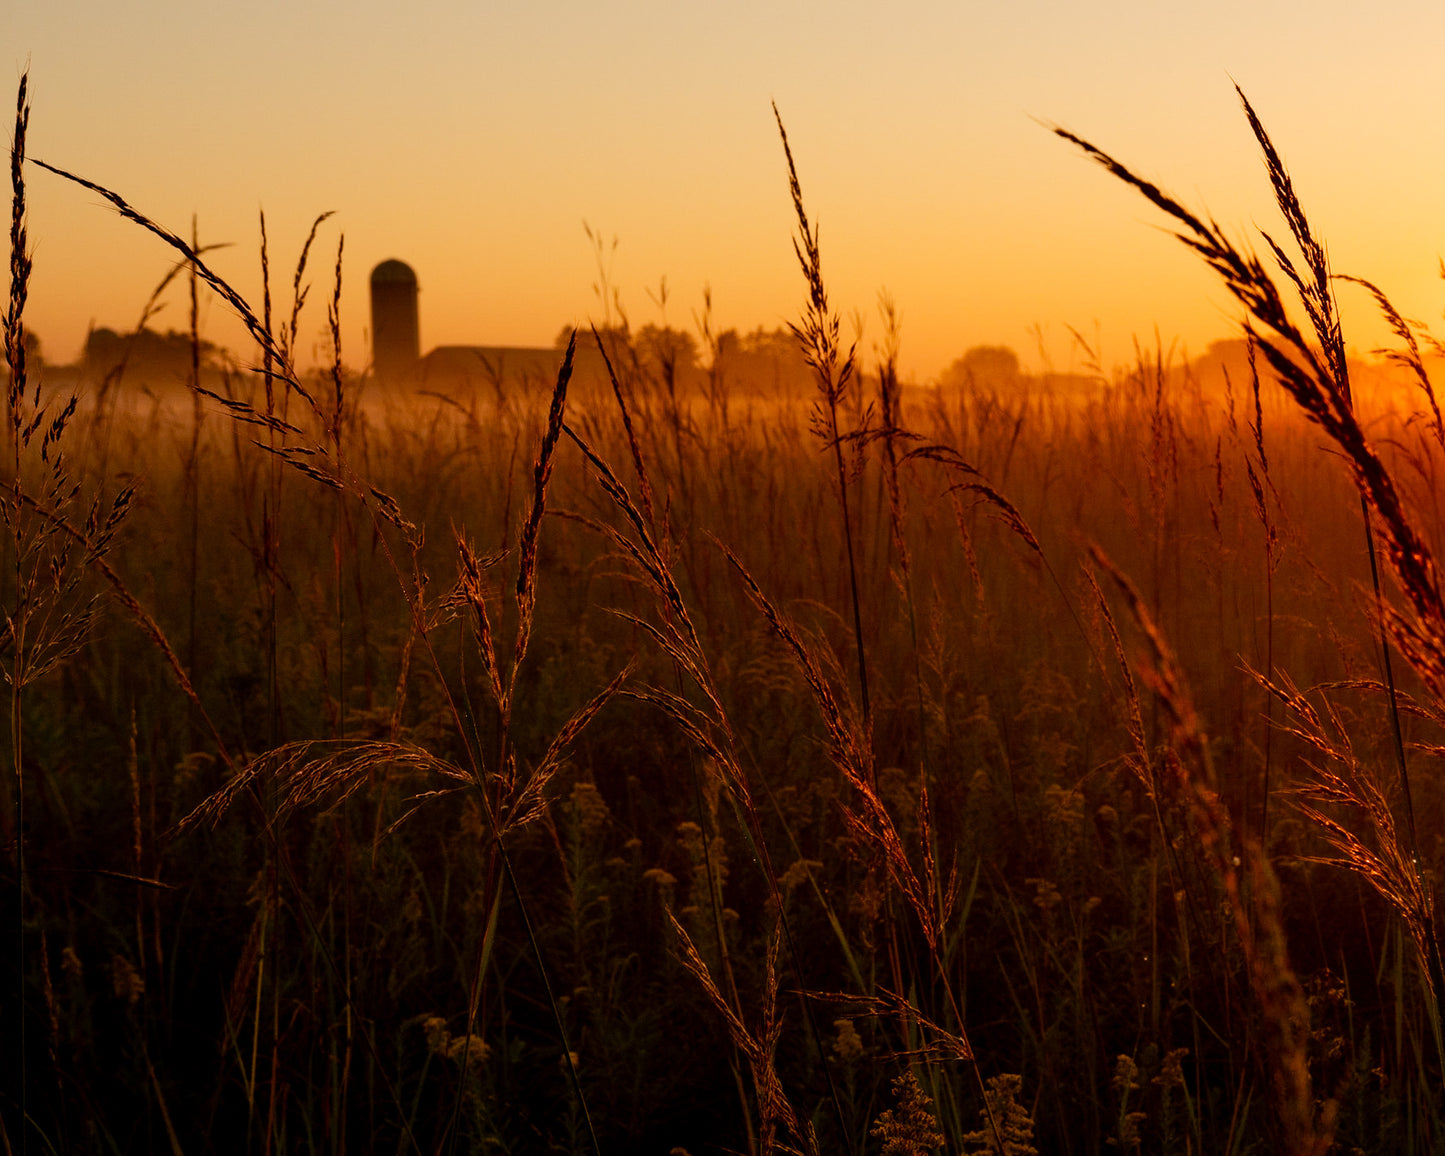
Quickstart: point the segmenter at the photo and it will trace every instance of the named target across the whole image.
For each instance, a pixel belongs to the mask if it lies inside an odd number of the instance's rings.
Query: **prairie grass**
[[[842,350],[791,152],[785,155],[809,303],[798,326],[817,391],[764,400],[702,318],[707,365],[659,358],[606,297],[605,382],[573,382],[574,348],[552,388],[504,396],[382,398],[339,348],[340,239],[328,296],[329,364],[303,373],[293,359],[323,214],[295,262],[289,309],[274,303],[262,220],[263,305],[254,310],[190,242],[88,181],[244,320],[256,346],[173,405],[123,371],[74,401],[52,400],[24,353],[26,177],[63,170],[26,161],[24,85],[13,139],[4,572],[11,745],[1,816],[14,947],[0,969],[5,1019],[22,1044],[0,1057],[0,1114],[10,1150],[872,1152],[1429,1152],[1443,1143],[1434,876],[1439,869],[1445,624],[1434,573],[1442,438],[1426,338],[1392,312],[1402,346],[1393,375],[1344,359],[1320,244],[1258,119],[1250,117],[1304,265],[1274,253],[1301,305],[1287,307],[1264,265],[1101,152],[1083,148],[1173,216],[1253,317],[1250,374],[1215,378],[1159,346],[1067,399],[1027,381],[939,388],[898,381],[899,311],[886,299],[876,360]],[[1384,566],[1378,583],[1354,511],[1363,499]]]

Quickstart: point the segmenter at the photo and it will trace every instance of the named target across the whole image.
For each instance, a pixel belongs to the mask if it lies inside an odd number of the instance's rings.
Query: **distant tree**
[[[91,330],[87,337],[83,357],[84,368],[92,380],[100,381],[124,362],[128,371],[151,383],[164,385],[187,380],[190,372],[190,336],[174,330],[161,334],[148,329],[124,334],[103,327]],[[214,368],[218,346],[203,340],[200,349],[203,368]]]
[[[814,386],[811,372],[803,357],[796,338],[787,330],[779,328],[769,330],[761,328],[740,336],[735,329],[724,332],[718,337],[718,356],[734,388],[740,392],[764,396],[799,396],[807,393]]]
[[[699,375],[697,343],[691,333],[648,324],[638,332],[636,342],[641,360],[646,370],[660,384],[672,391],[692,384]]]
[[[981,345],[970,348],[964,355],[953,362],[941,375],[940,384],[946,388],[981,387],[988,388],[1011,387],[1018,385],[1023,378],[1018,355],[1008,346]]]
[[[22,331],[22,342],[25,352],[27,363],[31,366],[38,368],[44,365],[41,347],[41,341],[37,334],[27,328]]]
[[[726,376],[729,392],[759,396],[801,396],[814,387],[811,372],[803,358],[796,339],[788,330],[758,328],[743,335],[733,328],[718,334],[716,341],[717,370]],[[602,343],[620,377],[643,387],[668,388],[669,375],[679,393],[702,389],[707,377],[696,335],[669,327],[649,324],[634,332],[625,323],[597,329]],[[582,327],[577,336],[579,350],[597,348],[590,326]],[[554,345],[564,348],[572,332],[570,325],[560,331]]]

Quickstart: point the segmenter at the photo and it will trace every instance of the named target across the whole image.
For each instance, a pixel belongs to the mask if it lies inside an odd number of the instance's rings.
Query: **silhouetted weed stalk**
[[[247,796],[265,812],[269,840],[293,886],[314,944],[340,989],[346,1048],[338,1084],[336,1141],[344,1145],[354,1017],[349,929],[339,964],[325,945],[318,915],[311,911],[276,833],[288,813],[324,801],[336,807],[382,771],[421,771],[442,781],[441,790],[419,793],[391,830],[433,796],[465,792],[487,818],[489,856],[500,866],[528,936],[562,1044],[563,1056],[593,1151],[599,1151],[562,1015],[508,850],[507,836],[528,826],[544,812],[546,787],[578,734],[622,685],[626,670],[562,727],[540,764],[523,773],[510,742],[517,672],[527,654],[536,603],[539,534],[573,359],[570,346],[558,379],[536,467],[532,503],[520,536],[515,595],[517,622],[510,663],[499,663],[488,619],[480,566],[459,533],[460,582],[439,608],[425,602],[425,579],[415,561],[422,539],[391,496],[361,481],[344,452],[345,395],[338,326],[342,252],[338,246],[334,289],[327,316],[333,343],[330,405],[304,383],[292,360],[299,316],[306,293],[301,280],[319,217],[297,263],[291,321],[278,340],[272,334],[268,294],[262,317],[201,258],[200,248],[155,223],[108,189],[38,160],[32,163],[101,195],[126,218],[154,234],[182,257],[192,273],[191,390],[196,402],[187,469],[191,531],[189,660],[183,666],[155,623],[100,557],[129,498],[123,493],[103,526],[96,507],[82,538],[87,553],[72,579],[67,555],[77,532],[62,520],[73,490],[67,490],[58,446],[76,399],[51,420],[40,446],[40,460],[51,465],[48,489],[36,500],[22,491],[21,458],[45,416],[37,395],[28,401],[20,320],[29,270],[23,223],[24,130],[28,111],[22,82],[12,165],[16,190],[12,232],[12,282],[6,334],[15,471],[11,502],[4,508],[16,544],[16,610],[8,617],[15,659],[11,672],[17,827],[23,831],[23,782],[19,724],[21,687],[72,652],[86,638],[87,616],[64,614],[60,633],[47,617],[35,622],[34,578],[76,581],[86,565],[99,565],[163,653],[192,704],[200,709],[195,687],[201,399],[219,404],[234,421],[263,428],[271,457],[335,492],[337,505],[333,543],[338,645],[335,741],[286,744],[244,761],[231,753],[211,723],[210,734],[231,772],[230,781],[177,824],[176,835],[203,821],[216,822],[234,800]],[[470,765],[458,766],[405,742],[346,742],[344,548],[353,504],[368,510],[375,536],[409,605],[413,636],[443,673],[431,638],[439,622],[465,609],[475,614],[474,641],[481,650],[499,718],[500,746],[493,760],[469,738],[463,709],[453,700],[448,711]],[[264,409],[244,399],[219,395],[200,384],[195,285],[199,279],[222,298],[246,326],[263,353]],[[278,411],[273,389],[278,382],[306,404],[318,433],[313,437]],[[276,584],[275,529],[267,517],[262,561]],[[477,956],[466,1034],[469,1039],[487,953]],[[401,567],[382,528],[390,526],[412,557],[410,573]],[[262,805],[260,787],[273,780],[280,788],[269,809]],[[263,1143],[273,1143],[275,1082]],[[23,838],[17,838],[17,884],[23,886]],[[365,1046],[379,1063],[375,1040],[365,1031]],[[57,585],[52,600],[63,601],[71,586]],[[395,1085],[384,1077],[390,1098],[401,1108]],[[272,501],[279,507],[279,485],[272,483]],[[462,1055],[462,1081],[472,1056]],[[351,859],[343,838],[342,861]]]
[[[1191,835],[1201,848],[1214,878],[1222,887],[1246,964],[1249,984],[1258,1010],[1265,1070],[1270,1083],[1273,1130],[1278,1150],[1292,1154],[1322,1156],[1331,1146],[1338,1105],[1331,1097],[1317,1103],[1307,1059],[1309,1016],[1302,986],[1290,966],[1284,928],[1281,920],[1279,885],[1261,841],[1234,833],[1234,823],[1224,802],[1210,747],[1181,668],[1133,583],[1096,550],[1093,560],[1113,578],[1145,642],[1148,657],[1141,671],[1166,714],[1168,739],[1158,763],[1150,757],[1152,791],[1183,804]],[[1131,679],[1129,710],[1135,729],[1142,729],[1139,701]]]
[[[801,1123],[778,1079],[773,1063],[780,1025],[777,1012],[777,952],[786,938],[792,963],[801,980],[801,962],[788,923],[784,893],[770,856],[749,773],[744,770],[736,736],[701,639],[668,560],[664,539],[659,541],[649,516],[639,509],[611,468],[581,436],[569,427],[565,430],[595,471],[599,483],[628,523],[631,534],[590,518],[581,518],[633,562],[653,592],[661,612],[657,623],[619,611],[654,641],[671,660],[681,685],[677,692],[656,684],[628,692],[662,710],[705,757],[707,767],[739,812],[743,828],[767,886],[770,909],[778,928],[769,938],[763,1013],[756,1029],[747,1024],[720,931],[719,957],[724,966],[724,985],[721,989],[686,929],[669,910],[669,922],[680,945],[682,959],[725,1020],[731,1040],[748,1065],[755,1092],[759,1120],[758,1143],[764,1153],[772,1150],[778,1129],[783,1127],[804,1152],[817,1151],[817,1139],[810,1126]],[[830,1070],[825,1068],[841,1133],[847,1137],[847,1127]],[[809,1000],[804,997],[803,1010],[814,1042],[821,1052],[821,1039]],[[652,492],[643,462],[628,432],[644,494]],[[627,410],[619,389],[617,395],[625,421]],[[686,688],[690,687],[702,703],[693,703]]]
[[[86,588],[86,569],[103,561],[127,511],[133,491],[125,487],[106,506],[96,494],[77,533],[68,521],[81,499],[80,485],[73,481],[65,452],[67,431],[76,411],[78,398],[49,396],[28,374],[23,316],[33,264],[28,248],[24,167],[29,114],[27,73],[19,81],[10,159],[12,206],[10,229],[10,279],[4,323],[5,360],[8,370],[6,422],[9,445],[9,476],[0,510],[7,533],[5,620],[0,642],[4,676],[9,685],[10,764],[4,800],[5,841],[13,848],[16,981],[13,1028],[20,1079],[17,1138],[21,1151],[29,1151],[35,1129],[28,1112],[31,1061],[35,1045],[27,1033],[25,1008],[28,1001],[25,980],[35,938],[27,932],[38,915],[27,869],[27,787],[24,713],[26,690],[72,658],[86,642],[96,613],[96,596]],[[0,1127],[9,1149],[9,1132]]]
[[[831,311],[822,271],[818,227],[809,223],[794,162],[780,113],[774,103],[773,108],[788,167],[790,194],[800,230],[793,248],[808,286],[808,300],[801,322],[789,322],[789,327],[801,345],[805,359],[816,375],[818,394],[812,417],[814,431],[834,460],[847,563],[863,725],[865,733],[871,729],[870,699],[861,605],[848,494],[848,473],[843,454],[844,443],[855,439],[839,425],[839,409],[847,402],[853,383],[856,349],[852,345],[844,355],[840,341],[840,317]]]
[[[957,893],[957,878],[938,874],[926,775],[920,779],[917,819],[920,830],[921,872],[915,869],[889,811],[880,796],[857,564],[843,448],[846,441],[862,449],[869,439],[868,418],[861,416],[856,429],[844,431],[838,413],[848,396],[855,369],[855,348],[841,354],[839,317],[830,311],[822,272],[818,227],[809,222],[794,161],[780,113],[772,106],[787,162],[789,190],[800,230],[793,247],[809,289],[802,322],[789,325],[817,379],[818,397],[813,406],[812,426],[833,458],[845,550],[859,686],[860,717],[855,721],[835,697],[819,655],[767,596],[732,550],[724,549],[751,597],[802,672],[828,733],[828,755],[857,800],[843,803],[842,814],[851,835],[860,846],[870,847],[886,867],[889,879],[916,918],[953,1020],[950,1029],[932,1025],[933,1047],[969,1065],[982,1097],[988,1135],[1000,1151],[1006,1150],[944,958],[944,939]],[[893,441],[904,433],[898,428],[890,356],[880,371],[889,485],[896,488],[898,463]],[[903,995],[904,977],[898,967],[896,940],[893,947],[894,997],[900,1006],[891,1009],[901,1025],[925,1023]],[[988,491],[1004,508],[1012,510],[1002,498]],[[1016,525],[1031,539],[1020,518]],[[898,934],[890,918],[889,936]],[[858,994],[872,999],[873,991]]]
[[[1357,418],[1329,264],[1323,247],[1310,226],[1282,160],[1248,100],[1239,92],[1248,122],[1263,153],[1276,200],[1304,263],[1300,268],[1268,232],[1261,235],[1308,319],[1313,339],[1291,319],[1283,296],[1263,262],[1227,239],[1215,223],[1203,219],[1099,149],[1062,128],[1053,129],[1182,225],[1176,236],[1220,275],[1230,293],[1245,309],[1244,331],[1288,394],[1334,442],[1351,473],[1362,504],[1385,691],[1404,822],[1402,829],[1384,798],[1340,740],[1338,716],[1329,728],[1304,696],[1266,675],[1263,682],[1297,719],[1293,732],[1326,758],[1325,766],[1315,765],[1316,782],[1302,789],[1306,798],[1351,808],[1372,835],[1373,846],[1315,806],[1303,806],[1303,813],[1320,825],[1338,854],[1331,861],[1353,870],[1398,912],[1414,940],[1427,991],[1437,1049],[1444,1059],[1439,1006],[1445,987],[1431,888],[1423,872],[1390,653],[1393,640],[1433,696],[1437,716],[1445,695],[1445,609],[1432,550],[1417,529],[1395,482]],[[1434,411],[1434,396],[1411,331],[1377,288],[1365,282],[1406,347],[1399,359],[1417,374]],[[1298,1084],[1278,1093],[1296,1104],[1290,1150],[1314,1151],[1327,1142],[1331,1129],[1327,1118],[1312,1141],[1302,1114],[1309,1090]],[[1373,545],[1376,525],[1384,537],[1387,555],[1409,610],[1399,610],[1385,600]],[[1275,1033],[1292,1032],[1298,1013],[1270,1003],[1271,984],[1256,993]],[[1267,860],[1258,847],[1250,851],[1266,905],[1278,902]],[[1280,1053],[1270,1064],[1276,1084],[1298,1079],[1303,1060]],[[1279,942],[1272,952],[1283,967],[1283,932],[1276,932]],[[1227,864],[1220,864],[1228,889],[1234,890]],[[1262,506],[1262,491],[1255,479],[1256,501]]]

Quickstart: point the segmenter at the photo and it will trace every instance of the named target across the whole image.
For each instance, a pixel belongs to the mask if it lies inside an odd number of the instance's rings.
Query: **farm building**
[[[386,387],[448,394],[495,391],[499,401],[517,390],[549,389],[555,381],[565,355],[565,348],[465,345],[443,345],[421,354],[419,318],[419,288],[415,272],[404,262],[391,258],[374,267],[370,279],[374,379]],[[601,377],[604,370],[592,342],[579,340],[574,362],[574,379]]]

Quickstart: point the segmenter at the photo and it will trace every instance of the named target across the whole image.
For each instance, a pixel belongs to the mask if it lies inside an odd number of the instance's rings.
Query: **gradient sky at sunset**
[[[346,234],[343,318],[348,363],[366,360],[366,274],[379,259],[401,256],[419,272],[423,348],[442,343],[549,344],[563,324],[601,318],[595,258],[582,222],[618,241],[610,274],[635,325],[663,319],[649,295],[667,277],[667,322],[689,328],[709,283],[720,327],[776,326],[797,315],[804,292],[789,241],[794,225],[770,100],[787,124],[808,207],[821,223],[824,271],[836,307],[865,317],[864,350],[878,338],[877,292],[887,288],[903,313],[903,368],[924,381],[973,344],[1008,343],[1038,366],[1037,326],[1058,368],[1069,365],[1068,325],[1101,340],[1106,363],[1127,361],[1134,337],[1180,339],[1194,352],[1231,330],[1234,312],[1207,273],[1160,229],[1160,215],[1039,125],[1055,121],[1090,139],[1233,230],[1277,226],[1262,168],[1230,83],[1243,86],[1279,145],[1338,269],[1378,281],[1406,314],[1436,321],[1445,302],[1437,255],[1445,251],[1445,117],[1441,117],[1445,4],[1221,0],[1209,6],[1147,0],[973,2],[738,0],[724,6],[641,0],[626,3],[395,1],[13,0],[0,16],[8,90],[29,63],[32,99],[30,153],[115,189],[149,215],[182,232],[198,213],[202,242],[234,241],[214,263],[243,293],[259,295],[257,209],[266,210],[279,295],[313,216],[337,210],[322,233],[301,350],[320,343],[339,229]],[[28,174],[35,270],[28,319],[52,361],[74,358],[89,324],[129,328],[171,259],[163,247],[79,189],[35,169]],[[1341,293],[1355,346],[1367,350],[1385,336],[1355,291]],[[234,324],[212,303],[205,335],[240,347]],[[177,294],[158,323],[183,329],[186,306]]]

